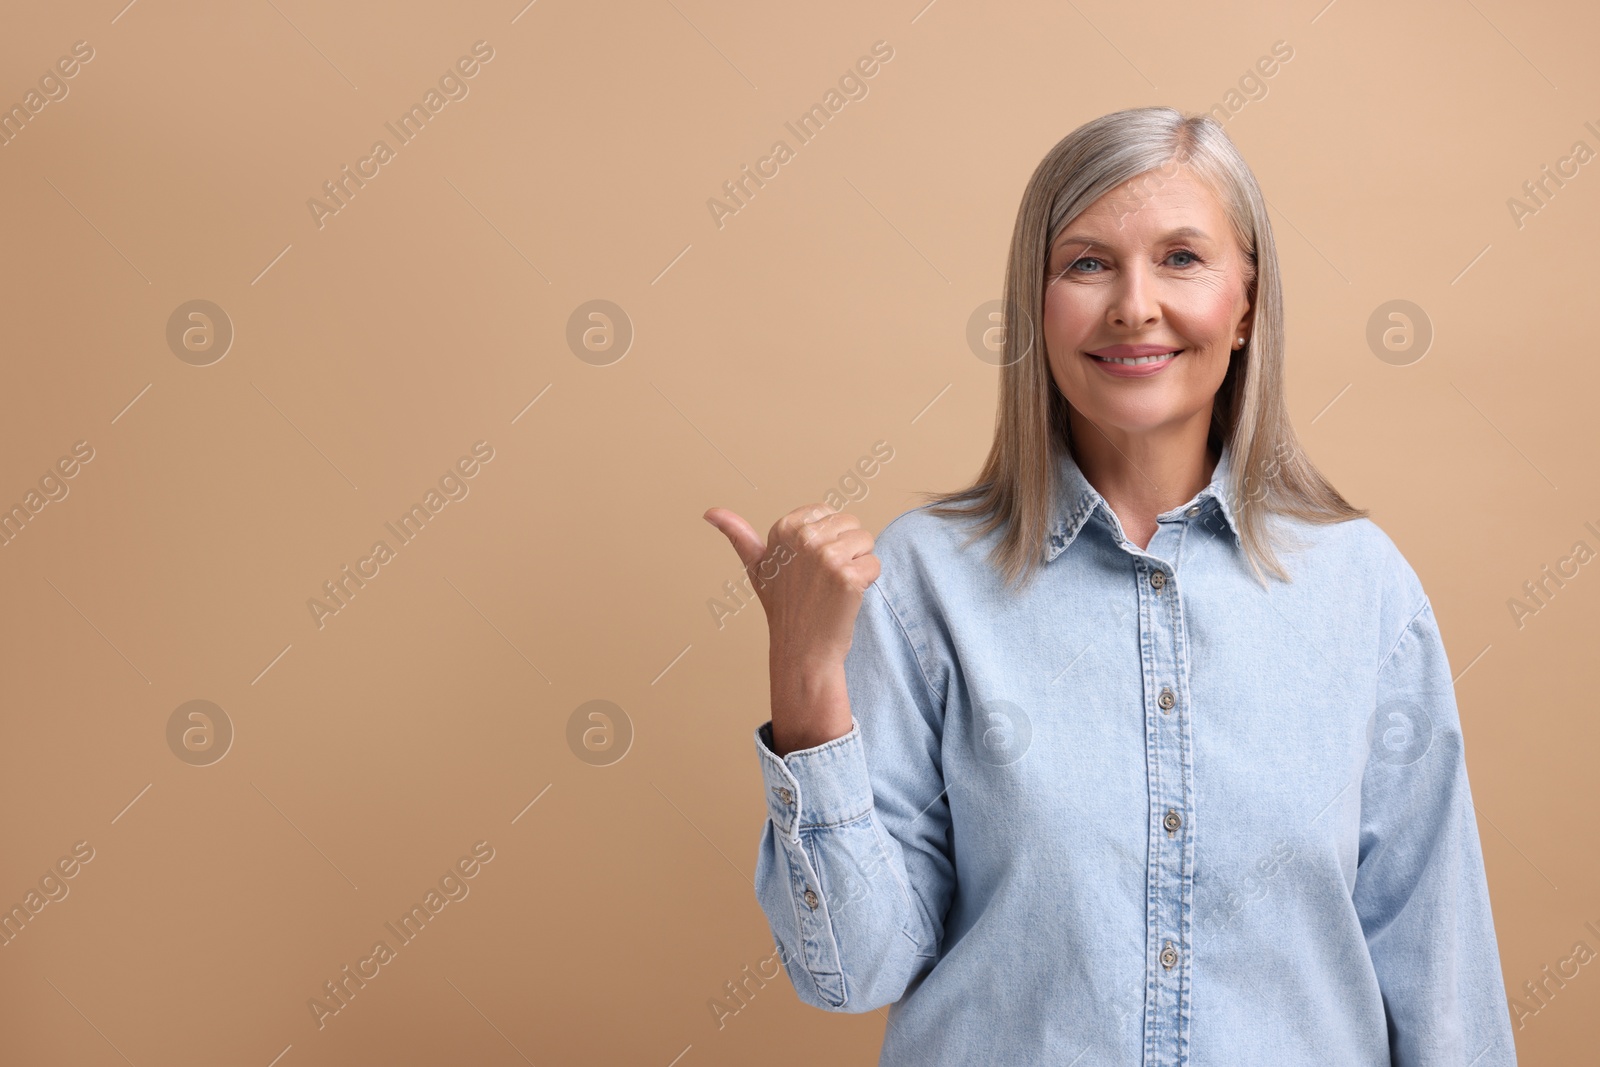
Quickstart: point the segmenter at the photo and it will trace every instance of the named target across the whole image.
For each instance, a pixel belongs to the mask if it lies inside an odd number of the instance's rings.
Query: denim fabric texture
[[[865,592],[845,666],[854,723],[848,735],[778,758],[767,721],[754,731],[767,808],[757,855],[756,891],[799,999],[822,1010],[859,1013],[889,1006],[880,1067],[1145,1065],[1155,1067],[1506,1067],[1516,1058],[1450,667],[1431,605],[1414,571],[1381,528],[1366,518],[1323,526],[1277,515],[1271,520],[1303,547],[1281,553],[1293,582],[1255,580],[1236,535],[1237,502],[1228,498],[1229,451],[1224,447],[1209,486],[1162,516],[1149,548],[1139,549],[1069,455],[1060,458],[1060,514],[1031,587],[1009,593],[985,556],[997,532],[962,547],[969,528],[919,507],[897,516],[875,540],[882,574]]]

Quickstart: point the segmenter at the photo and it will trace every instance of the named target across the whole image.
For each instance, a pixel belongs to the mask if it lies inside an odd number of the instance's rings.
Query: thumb
[[[728,509],[712,507],[704,513],[703,518],[723,533],[731,543],[746,568],[756,565],[763,560],[766,554],[766,546],[764,541],[744,518]]]

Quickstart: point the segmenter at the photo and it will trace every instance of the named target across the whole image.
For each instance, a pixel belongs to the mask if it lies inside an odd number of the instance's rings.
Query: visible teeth
[[[1107,362],[1112,362],[1123,365],[1134,366],[1167,359],[1177,354],[1180,349],[1169,353],[1133,358],[1122,358],[1095,356],[1094,358]]]

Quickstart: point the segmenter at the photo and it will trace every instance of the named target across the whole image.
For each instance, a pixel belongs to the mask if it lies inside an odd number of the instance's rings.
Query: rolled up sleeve
[[[1431,604],[1424,599],[1379,669],[1375,707],[1369,725],[1370,748],[1362,780],[1360,852],[1353,895],[1389,1020],[1392,1063],[1398,1067],[1503,1067],[1516,1061],[1480,842],[1465,761],[1462,731],[1447,657]]]
[[[837,739],[779,757],[773,752],[770,719],[755,730],[767,810],[756,865],[756,897],[767,917],[794,988],[802,1001],[829,1011],[866,1012],[901,999],[913,981],[933,967],[955,876],[946,851],[948,812],[937,757],[942,703],[934,696],[903,626],[875,581],[864,596],[844,669],[852,711],[852,730]]]

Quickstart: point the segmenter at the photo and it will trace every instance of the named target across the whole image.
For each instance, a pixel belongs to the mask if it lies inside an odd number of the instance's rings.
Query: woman
[[[1283,302],[1271,226],[1254,176],[1215,121],[1156,107],[1107,114],[1062,139],[1033,173],[1018,214],[1006,277],[1001,411],[988,460],[975,485],[899,515],[875,540],[853,516],[810,504],[779,519],[766,542],[729,510],[708,510],[756,580],[770,624],[772,709],[755,740],[768,793],[755,888],[798,996],[821,1009],[859,1013],[892,1004],[880,1065],[1416,1065],[1495,1067],[1516,1062],[1450,670],[1428,597],[1394,543],[1320,475],[1297,445],[1283,400]]]

